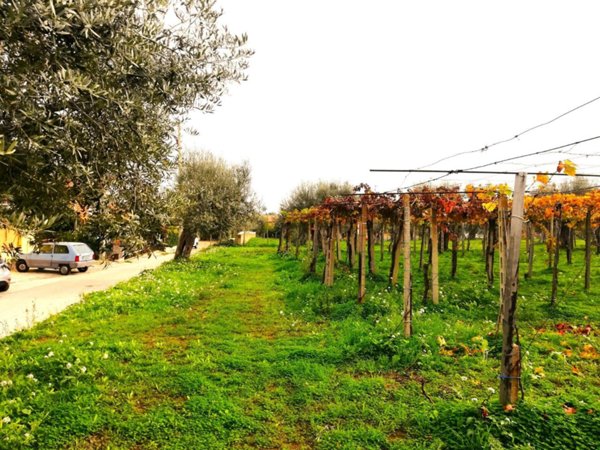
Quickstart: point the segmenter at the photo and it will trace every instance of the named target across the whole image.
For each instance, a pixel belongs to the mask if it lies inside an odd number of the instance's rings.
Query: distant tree
[[[281,204],[281,209],[285,211],[300,210],[318,205],[324,201],[327,197],[332,197],[351,194],[354,191],[352,185],[347,182],[333,182],[319,181],[317,182],[304,182],[297,186],[285,200]]]
[[[171,196],[174,216],[179,218],[182,228],[176,252],[175,258],[189,258],[195,237],[198,235],[204,238],[212,237],[223,238],[256,217],[258,206],[251,189],[251,175],[249,166],[245,163],[240,165],[231,165],[207,152],[187,155],[179,174],[176,187]]]
[[[228,83],[243,80],[250,52],[245,46],[247,37],[232,35],[219,21],[221,14],[210,0],[99,0],[91,1],[53,0],[0,1],[0,172],[0,195],[9,196],[13,210],[32,216],[62,215],[64,228],[80,226],[82,217],[89,216],[89,223],[101,228],[113,219],[126,222],[132,217],[138,222],[136,237],[161,208],[156,192],[172,167],[175,127],[190,109],[211,110],[216,106]],[[102,236],[113,233],[105,229]]]
[[[256,223],[256,231],[258,235],[266,238],[271,237],[277,237],[276,223],[277,221],[277,214],[273,213],[267,213],[269,214],[264,214],[259,217]]]
[[[587,178],[583,177],[568,177],[560,186],[560,192],[564,193],[583,194],[598,187]]]

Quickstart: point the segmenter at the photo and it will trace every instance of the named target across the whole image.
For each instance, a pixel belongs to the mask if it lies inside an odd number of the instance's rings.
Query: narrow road
[[[173,259],[173,252],[161,253],[156,252],[153,256],[136,258],[123,261],[113,262],[107,265],[99,264],[91,267],[86,273],[80,273],[76,270],[66,277],[53,270],[37,271],[33,269],[26,273],[12,272],[12,283],[9,290],[0,294],[0,338],[24,328],[28,328],[63,310],[72,304],[79,302],[84,294],[95,291],[107,289],[120,282],[130,279],[145,270],[152,269],[165,262]],[[210,242],[199,242],[199,249],[210,247]]]

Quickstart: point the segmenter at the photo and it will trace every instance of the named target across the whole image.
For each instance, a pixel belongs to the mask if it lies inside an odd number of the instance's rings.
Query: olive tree
[[[347,182],[321,181],[316,182],[304,182],[298,185],[281,203],[281,210],[285,211],[300,210],[314,206],[320,205],[327,197],[332,197],[353,194],[353,186]]]
[[[110,204],[119,206],[119,219],[130,213],[141,220],[160,210],[160,205],[151,205],[158,188],[173,166],[174,130],[191,109],[210,111],[216,106],[228,83],[242,81],[251,51],[246,48],[246,37],[232,34],[220,22],[221,13],[210,0],[0,0],[0,159],[0,195],[10,197],[13,209],[32,215],[61,215],[72,226],[82,223],[78,216],[83,215],[99,224],[116,215]]]
[[[192,249],[194,238],[198,235],[204,238],[214,237],[221,239],[254,218],[258,210],[258,204],[251,189],[251,174],[249,164],[231,165],[208,152],[189,154],[182,165],[172,197],[174,216],[178,217],[182,228],[176,252],[175,258],[188,258]]]

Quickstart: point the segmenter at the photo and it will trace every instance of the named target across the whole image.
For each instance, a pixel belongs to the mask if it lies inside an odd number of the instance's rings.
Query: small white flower
[[[35,378],[33,374],[31,373],[27,375],[26,378],[33,380]]]
[[[87,369],[85,366],[82,366],[80,369],[80,370],[82,373],[86,373]]]
[[[72,365],[71,363],[67,363],[66,366],[67,369],[71,369]]]
[[[494,394],[496,392],[494,388],[492,387],[488,387],[487,390],[492,394]]]
[[[25,438],[28,439],[29,439],[31,435],[29,434],[31,433],[26,432],[24,435]]]
[[[0,386],[4,387],[8,386],[12,386],[12,380],[3,380],[1,381],[0,382]]]
[[[467,381],[469,379],[465,376],[461,376],[461,380],[463,381]]]
[[[284,316],[282,315],[284,315],[284,311],[282,310],[280,310],[280,315]]]
[[[90,346],[93,346],[94,344],[93,340],[92,342],[91,340],[89,343]]]
[[[102,359],[108,359],[109,357],[108,353],[105,352],[102,357]]]
[[[68,336],[66,334],[61,334],[63,335],[60,337],[65,338]]]
[[[471,398],[472,403],[473,402],[477,402],[479,400],[476,398]]]
[[[2,422],[7,424],[11,422],[11,418],[9,416],[5,416],[4,418],[3,416]]]

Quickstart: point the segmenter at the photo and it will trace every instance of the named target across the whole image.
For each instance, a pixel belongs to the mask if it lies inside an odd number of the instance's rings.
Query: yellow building
[[[252,231],[242,231],[237,234],[235,241],[237,245],[244,245],[251,239],[256,237],[256,232]]]
[[[8,228],[0,227],[0,253],[4,253],[4,248],[5,244],[9,247],[11,243],[15,247],[20,247],[21,251],[25,253],[32,251],[33,247],[30,243],[29,238],[21,235],[18,231]]]

